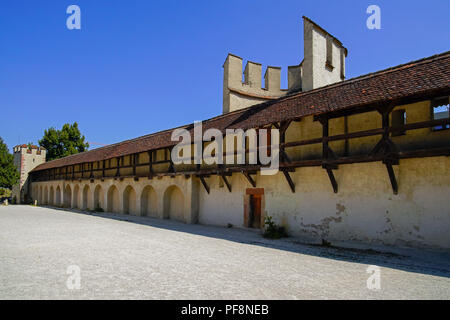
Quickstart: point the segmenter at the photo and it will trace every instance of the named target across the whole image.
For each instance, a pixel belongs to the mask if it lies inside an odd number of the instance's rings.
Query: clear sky
[[[165,1],[111,0],[1,0],[0,6],[0,135],[11,148],[20,143],[37,142],[47,127],[61,128],[64,123],[77,121],[82,132],[90,142],[108,144],[216,116],[222,112],[222,66],[228,52],[262,64],[282,67],[282,88],[287,86],[287,66],[299,63],[303,57],[302,14],[309,17],[339,39],[349,50],[346,65],[347,79],[450,50],[450,0],[413,1],[387,0],[296,1],[215,0]],[[66,26],[66,7],[76,3],[81,9],[81,30],[68,30]],[[381,8],[381,30],[370,30],[366,27],[367,7],[373,3]]]

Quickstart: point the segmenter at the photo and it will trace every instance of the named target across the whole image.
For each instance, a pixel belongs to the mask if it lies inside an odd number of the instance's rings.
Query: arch
[[[48,188],[46,185],[44,188],[44,193],[42,201],[43,204],[47,205],[49,202],[49,195]]]
[[[185,222],[184,213],[184,196],[182,192],[179,187],[174,185],[168,188],[167,188],[164,194],[164,217],[175,220]]]
[[[140,215],[137,211],[137,199],[135,190],[131,186],[127,186],[124,191],[123,194],[123,213],[125,214]]]
[[[91,202],[91,194],[89,185],[85,185],[82,192],[82,199],[81,208],[82,210],[86,210],[89,209],[89,205]],[[94,208],[91,209],[95,209],[95,201],[94,203]],[[98,187],[102,188],[99,186],[98,186]]]
[[[151,186],[146,186],[143,190],[141,194],[141,214],[142,216],[146,216],[157,217],[157,195],[153,187]]]
[[[113,185],[108,189],[107,196],[107,211],[109,212],[118,213],[120,212],[119,199],[119,193],[117,187],[114,185]]]
[[[72,195],[72,191],[70,185],[66,185],[65,189],[64,187],[63,198],[63,206],[69,208],[71,207]]]
[[[104,210],[105,206],[104,205],[104,193],[103,188],[99,185],[97,185],[94,191],[94,200],[93,209],[95,210],[100,209]]]
[[[49,204],[52,205],[56,204],[55,203],[55,192],[53,186],[50,186],[49,200]]]
[[[73,203],[72,207],[75,208],[79,208],[79,202],[78,204],[79,200],[79,185],[75,185],[73,193]]]
[[[53,205],[57,206],[61,206],[62,204],[61,193],[61,189],[59,185],[56,187],[55,194],[55,204]]]

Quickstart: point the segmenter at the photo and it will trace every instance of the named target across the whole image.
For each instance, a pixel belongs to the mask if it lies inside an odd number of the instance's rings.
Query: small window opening
[[[405,135],[407,131],[403,128],[395,129],[396,127],[400,127],[405,125],[406,123],[406,111],[404,110],[394,110],[392,113],[392,126],[394,129],[393,133],[392,131],[392,136],[396,136]]]
[[[449,107],[450,109],[449,101],[449,97],[444,97],[446,98],[442,98],[433,100],[431,104],[432,120],[448,119],[449,117]],[[449,129],[449,124],[444,124],[442,125],[434,126],[432,129],[433,131],[437,131]]]
[[[327,37],[326,42],[326,67],[331,70],[334,68],[332,58],[333,54],[332,50],[333,46],[333,40],[331,37]]]

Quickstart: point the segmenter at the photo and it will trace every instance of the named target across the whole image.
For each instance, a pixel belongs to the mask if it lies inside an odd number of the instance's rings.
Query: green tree
[[[81,152],[87,151],[89,144],[85,140],[84,135],[81,135],[77,122],[73,122],[75,123],[72,125],[68,123],[63,125],[62,130],[57,130],[52,127],[44,131],[44,135],[42,139],[38,141],[40,146],[45,148],[47,150],[47,154],[46,159],[48,161],[64,157]]]
[[[20,175],[13,161],[13,155],[9,153],[8,146],[4,143],[2,138],[0,138],[0,187],[10,189],[15,184],[16,184],[19,179]]]

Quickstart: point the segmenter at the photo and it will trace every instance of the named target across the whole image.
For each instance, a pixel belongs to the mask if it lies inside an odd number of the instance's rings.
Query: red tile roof
[[[400,101],[407,98],[424,97],[436,94],[448,95],[450,91],[450,51],[447,52],[384,70],[337,83],[309,91],[296,93],[274,100],[219,116],[203,121],[203,130],[210,128],[216,128],[223,131],[228,128],[240,128],[245,129],[258,127],[272,123],[341,110],[357,108],[372,105],[376,103],[391,101]],[[103,160],[117,157],[175,145],[170,139],[174,128],[110,145],[41,164],[32,171],[36,171],[76,164]],[[193,123],[182,127],[193,130]]]

